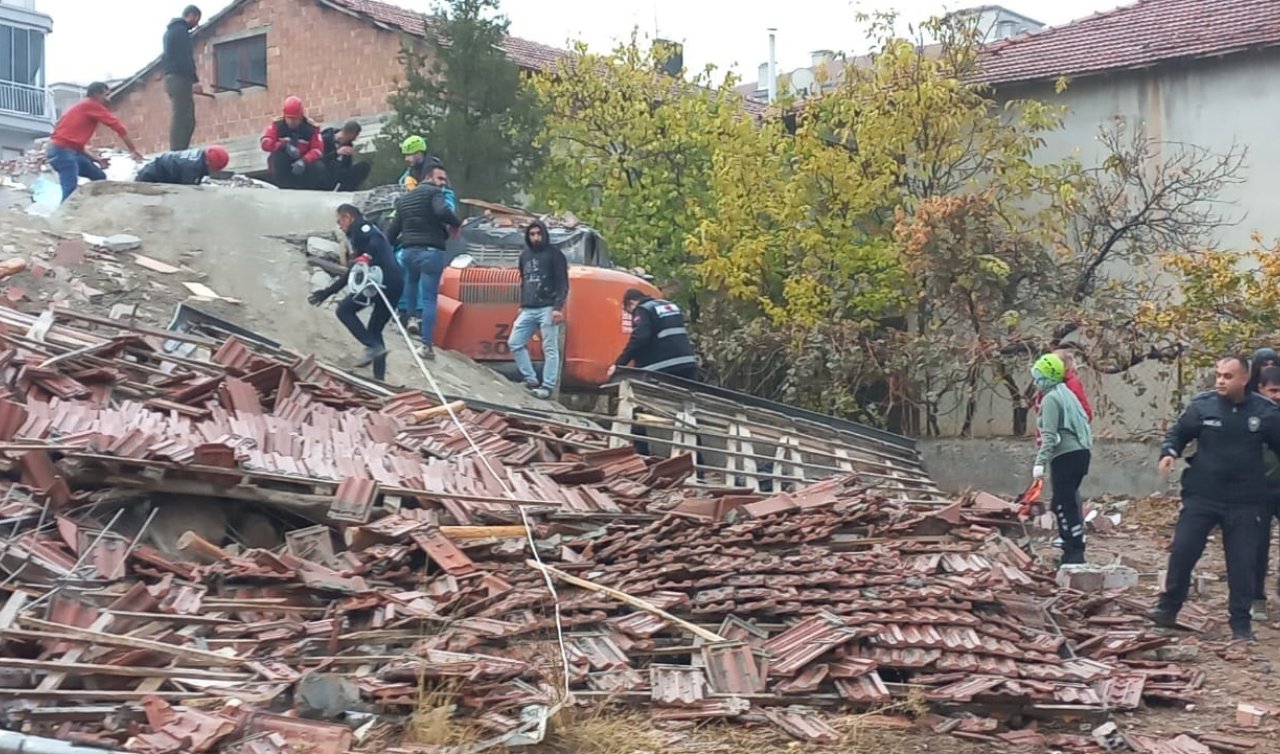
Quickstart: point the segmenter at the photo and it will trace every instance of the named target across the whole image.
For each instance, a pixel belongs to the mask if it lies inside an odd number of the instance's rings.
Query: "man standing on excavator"
[[[624,366],[633,361],[637,368],[668,374],[686,379],[696,379],[697,361],[680,308],[672,302],[651,297],[637,289],[628,289],[624,295],[623,304],[625,315],[631,318],[632,328],[629,342],[609,371],[611,377],[618,366]]]

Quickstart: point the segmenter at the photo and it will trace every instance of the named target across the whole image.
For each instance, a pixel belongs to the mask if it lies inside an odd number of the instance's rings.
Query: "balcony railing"
[[[29,115],[42,120],[52,121],[54,117],[54,107],[52,97],[46,88],[8,81],[0,81],[0,112],[18,113]]]

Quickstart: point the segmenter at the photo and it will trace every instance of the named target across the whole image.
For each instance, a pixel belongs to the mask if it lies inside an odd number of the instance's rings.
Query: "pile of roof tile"
[[[94,321],[100,332],[0,311],[0,455],[11,471],[0,513],[5,539],[0,559],[9,595],[0,612],[0,695],[9,699],[3,721],[28,733],[138,752],[345,753],[385,726],[404,725],[427,694],[447,694],[455,714],[498,745],[537,741],[560,705],[591,700],[646,706],[657,725],[716,719],[774,725],[803,740],[834,741],[839,735],[817,710],[871,709],[921,695],[939,716],[926,721],[939,731],[990,742],[1039,740],[1087,751],[1091,739],[1008,728],[1023,719],[1100,715],[1147,701],[1191,699],[1204,677],[1151,654],[1168,640],[1144,631],[1136,605],[1114,596],[1063,591],[1000,531],[1011,522],[1007,507],[971,501],[934,505],[887,500],[853,476],[766,496],[686,485],[696,471],[693,455],[646,459],[592,427],[460,408],[463,431],[421,393],[388,395],[307,359],[231,340],[183,339],[196,350],[174,355],[171,334]],[[116,514],[161,493],[271,508],[292,523],[278,548],[256,548],[188,533],[166,548]]]

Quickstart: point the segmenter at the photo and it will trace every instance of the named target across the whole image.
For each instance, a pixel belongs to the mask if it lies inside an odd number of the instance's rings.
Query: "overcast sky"
[[[808,63],[811,50],[863,51],[863,35],[853,19],[858,10],[897,10],[902,18],[912,21],[979,3],[930,0],[757,0],[753,3],[736,0],[502,0],[503,10],[512,22],[511,34],[558,46],[573,38],[603,50],[638,26],[643,35],[658,35],[685,43],[685,63],[692,68],[711,63],[720,68],[731,68],[749,81],[755,80],[756,67],[767,58],[767,27],[777,27],[779,70],[784,72]],[[54,30],[47,43],[48,81],[75,81],[127,77],[158,55],[164,26],[190,0],[35,0],[38,9],[54,17]],[[1006,0],[1005,8],[1050,24],[1058,24],[1121,4],[1116,0]],[[228,4],[227,0],[198,0],[207,17]],[[397,5],[423,11],[431,9],[433,0],[398,0]]]

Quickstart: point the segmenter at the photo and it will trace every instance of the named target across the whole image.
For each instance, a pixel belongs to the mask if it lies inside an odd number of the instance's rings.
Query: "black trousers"
[[[194,80],[184,76],[167,74],[164,79],[165,90],[171,102],[170,151],[181,151],[190,148],[195,126]]]
[[[1251,625],[1251,604],[1255,595],[1258,542],[1260,538],[1264,513],[1268,510],[1265,502],[1250,504],[1230,504],[1184,493],[1179,517],[1175,529],[1164,590],[1159,599],[1158,608],[1174,614],[1183,606],[1189,591],[1192,573],[1203,552],[1208,536],[1216,526],[1221,529],[1227,569],[1229,596],[1229,621],[1232,629],[1249,629]]]
[[[278,188],[285,189],[304,190],[315,189],[323,169],[319,162],[307,163],[305,171],[300,175],[294,175],[291,169],[293,161],[284,150],[271,153],[268,159],[268,169],[271,180]]]
[[[1059,535],[1063,542],[1064,563],[1083,562],[1083,555],[1085,551],[1084,528],[1079,501],[1079,490],[1083,480],[1088,473],[1092,454],[1087,450],[1079,450],[1063,454],[1052,459],[1050,463],[1051,509],[1057,522]]]
[[[1275,519],[1280,517],[1280,500],[1273,494],[1262,515],[1262,526],[1259,533],[1258,552],[1255,567],[1255,600],[1263,601],[1267,600],[1266,581],[1269,571],[1271,537]],[[1280,582],[1276,586],[1280,592]]]
[[[339,190],[349,192],[357,191],[367,179],[372,169],[372,162],[359,162],[350,164],[331,163],[323,164],[322,169],[318,170],[317,188],[326,191]]]
[[[359,343],[367,348],[375,348],[384,346],[383,332],[393,313],[380,297],[371,305],[362,300],[356,300],[348,293],[337,307],[336,313],[337,317]],[[387,359],[385,355],[373,361],[372,368],[374,378],[380,380],[385,379]],[[398,301],[402,291],[400,286],[388,286],[385,290],[387,298],[393,302]],[[369,306],[373,309],[367,325],[361,322],[358,316],[360,311]]]

